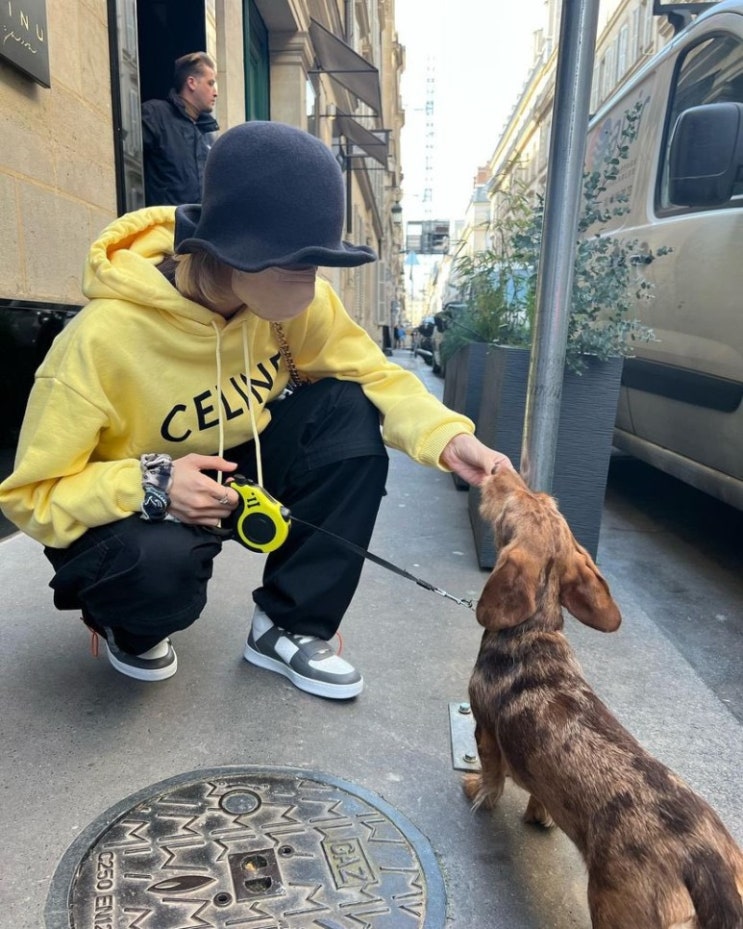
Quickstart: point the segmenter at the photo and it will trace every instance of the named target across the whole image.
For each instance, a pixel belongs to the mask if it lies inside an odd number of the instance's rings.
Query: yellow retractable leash
[[[328,530],[293,516],[288,508],[277,501],[263,487],[237,473],[227,482],[238,494],[240,499],[233,518],[233,529],[224,531],[251,551],[262,553],[269,553],[279,548],[287,539],[292,521],[316,532],[320,532],[359,555],[407,579],[411,580],[421,587],[473,610],[473,600],[458,598],[346,539]]]
[[[235,514],[234,531],[236,540],[252,551],[263,553],[269,553],[280,547],[287,538],[291,524],[290,511],[271,496],[268,492],[253,481],[235,473],[228,483],[238,494],[240,499]]]

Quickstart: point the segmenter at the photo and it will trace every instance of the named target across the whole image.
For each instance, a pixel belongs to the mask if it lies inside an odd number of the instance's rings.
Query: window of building
[[[604,70],[601,90],[603,98],[607,98],[616,86],[616,43],[612,43],[607,50],[604,59]]]
[[[640,51],[643,53],[652,51],[654,41],[655,25],[652,6],[652,0],[642,0],[641,4],[640,19],[641,34],[640,47]]]
[[[600,100],[599,66],[598,63],[594,63],[591,88],[590,102],[589,106],[592,114],[597,110]]]
[[[597,106],[605,99],[606,95],[605,89],[606,83],[606,57],[605,55],[601,57],[598,68],[597,93]]]
[[[617,42],[617,70],[616,74],[618,81],[623,78],[629,66],[628,56],[629,48],[629,27],[626,23],[620,29]]]
[[[539,150],[537,159],[539,166],[547,165],[550,139],[551,127],[551,117],[550,115],[540,127],[538,135]]]
[[[632,11],[630,17],[630,26],[629,45],[632,58],[632,62],[636,61],[640,56],[640,50],[639,46],[640,38],[640,10],[636,6]]]

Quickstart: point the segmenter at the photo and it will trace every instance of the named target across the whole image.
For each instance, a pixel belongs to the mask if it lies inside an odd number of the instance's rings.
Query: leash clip
[[[474,610],[474,601],[471,599],[459,598],[442,589],[435,586],[429,582],[419,578],[414,578],[417,584],[425,589],[435,593],[460,605],[464,606],[470,610]]]

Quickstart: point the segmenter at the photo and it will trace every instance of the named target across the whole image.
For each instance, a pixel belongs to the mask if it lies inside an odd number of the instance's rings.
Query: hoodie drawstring
[[[260,439],[251,396],[250,379],[250,358],[248,344],[247,329],[247,325],[244,320],[241,326],[242,336],[244,362],[247,380],[248,410],[249,412],[256,453],[256,469],[257,483],[261,488],[263,484],[262,459],[261,453]]]
[[[262,460],[259,435],[251,396],[250,379],[250,359],[246,321],[242,321],[241,328],[244,366],[247,382],[247,402],[256,453],[256,466],[257,482],[259,486],[263,486]],[[211,324],[214,329],[216,337],[215,350],[217,388],[221,395],[222,377],[221,348],[221,331],[216,321],[212,319]],[[218,457],[224,457],[224,430],[223,407],[221,400],[217,403],[218,419]],[[218,483],[223,484],[223,473],[219,471],[217,477]]]
[[[218,414],[218,456],[222,458],[224,451],[224,430],[223,415],[221,397],[222,382],[221,373],[221,335],[219,327],[215,320],[211,320],[211,324],[215,332],[216,340],[215,344],[216,374],[217,391],[220,396],[217,404]],[[218,483],[222,484],[222,472],[220,471],[217,476]]]

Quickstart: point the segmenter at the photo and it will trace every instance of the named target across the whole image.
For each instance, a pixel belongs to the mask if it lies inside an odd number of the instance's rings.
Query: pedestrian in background
[[[143,149],[145,181],[145,201],[148,206],[170,204],[197,203],[201,201],[204,171],[208,153],[215,139],[219,126],[213,115],[217,95],[216,64],[206,52],[194,52],[178,58],[175,63],[174,84],[166,100],[149,100],[142,105]]]
[[[146,208],[116,219],[92,246],[83,280],[89,303],[58,336],[36,375],[19,441],[15,470],[0,486],[0,506],[8,519],[41,543],[56,572],[51,583],[57,608],[81,610],[84,622],[106,642],[109,661],[120,673],[151,682],[175,674],[177,662],[170,635],[191,625],[203,611],[213,560],[223,545],[216,530],[233,516],[241,498],[228,479],[236,472],[258,481],[297,518],[367,547],[388,476],[385,443],[402,450],[422,464],[454,471],[471,484],[480,484],[495,466],[510,466],[508,459],[478,441],[471,420],[442,406],[414,374],[391,362],[364,329],[352,321],[330,285],[316,275],[318,266],[351,267],[374,261],[373,250],[341,241],[345,212],[343,175],[330,149],[311,134],[277,122],[249,122],[228,130],[216,142],[208,158],[202,205]],[[354,698],[364,687],[360,673],[329,646],[358,586],[364,557],[296,521],[282,545],[267,556],[261,586],[252,592],[253,612],[244,657],[250,663],[286,676],[300,689],[327,698]]]

